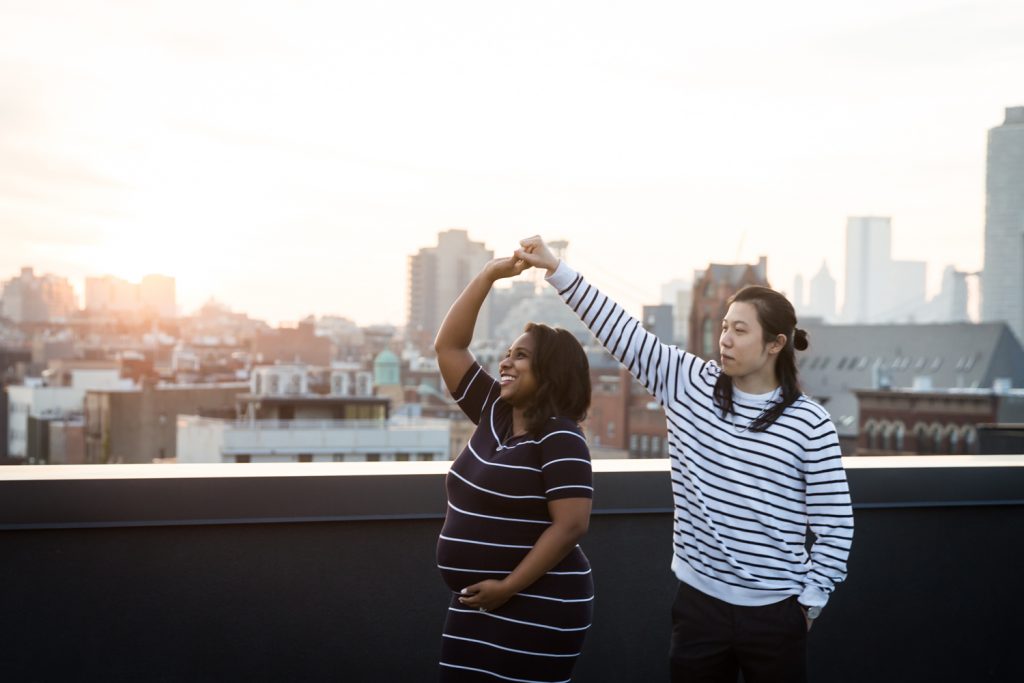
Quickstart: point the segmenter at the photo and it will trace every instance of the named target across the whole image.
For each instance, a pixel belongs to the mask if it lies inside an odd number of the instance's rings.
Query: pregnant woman
[[[437,563],[452,596],[444,627],[440,666],[441,681],[520,681],[552,683],[568,681],[591,621],[594,591],[589,562],[577,543],[588,528],[593,488],[589,451],[579,425],[590,404],[589,364],[581,345],[568,331],[533,323],[515,340],[498,367],[499,380],[487,374],[469,350],[478,313],[495,280],[520,274],[527,266],[521,259],[505,258],[490,261],[454,302],[434,340],[441,374],[460,407],[477,427],[467,446],[453,464],[446,480],[448,508],[437,548]]]

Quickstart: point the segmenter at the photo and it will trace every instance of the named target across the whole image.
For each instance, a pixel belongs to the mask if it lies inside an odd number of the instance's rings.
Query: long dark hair
[[[528,323],[523,330],[534,338],[535,349],[531,361],[531,368],[539,385],[531,404],[523,411],[531,434],[539,434],[549,419],[553,417],[564,417],[579,423],[585,419],[591,400],[591,386],[589,364],[585,351],[573,334],[563,328],[555,328],[539,323]]]
[[[795,358],[795,350],[804,351],[809,345],[806,331],[795,326],[797,321],[793,306],[781,293],[766,287],[752,285],[744,287],[728,300],[729,305],[738,302],[750,303],[756,309],[759,323],[763,331],[763,343],[774,342],[779,334],[784,335],[788,341],[778,354],[775,366],[775,376],[781,387],[781,401],[776,401],[750,424],[749,431],[758,432],[764,431],[779,418],[787,407],[796,401],[801,394]],[[722,412],[723,418],[730,413],[734,413],[733,400],[733,383],[731,377],[722,371],[717,379],[714,390],[714,403]]]

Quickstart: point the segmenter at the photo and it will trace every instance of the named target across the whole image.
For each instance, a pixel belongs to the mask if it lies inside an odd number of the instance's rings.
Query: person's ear
[[[769,345],[769,353],[776,354],[780,352],[785,346],[788,340],[786,335],[780,333],[776,337],[774,341]]]

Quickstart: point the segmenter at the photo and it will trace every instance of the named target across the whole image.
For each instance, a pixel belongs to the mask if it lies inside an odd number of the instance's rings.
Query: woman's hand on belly
[[[506,585],[504,581],[492,580],[485,580],[462,589],[459,601],[468,607],[485,611],[493,611],[505,604],[514,594]]]

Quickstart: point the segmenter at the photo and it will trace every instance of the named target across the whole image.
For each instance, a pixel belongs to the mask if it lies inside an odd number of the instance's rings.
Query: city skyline
[[[316,2],[286,11],[224,2],[147,4],[146,8],[99,2],[6,3],[0,38],[0,280],[15,276],[23,265],[69,278],[82,298],[84,278],[108,274],[134,282],[150,272],[173,276],[185,313],[211,298],[273,323],[336,313],[364,324],[406,322],[407,259],[448,228],[462,228],[500,255],[530,233],[568,240],[572,264],[634,311],[659,301],[658,287],[712,263],[754,262],[765,254],[772,285],[786,291],[799,272],[807,280],[825,261],[842,289],[844,229],[848,216],[880,215],[893,218],[893,259],[928,261],[928,296],[936,294],[945,265],[978,272],[983,262],[986,133],[1003,121],[1004,108],[1024,104],[1018,76],[1024,63],[1024,8],[1013,2],[954,3],[907,0],[825,10],[803,0],[771,6],[689,7],[645,2],[626,13],[581,3],[523,5],[497,10],[464,3],[347,8]]]

